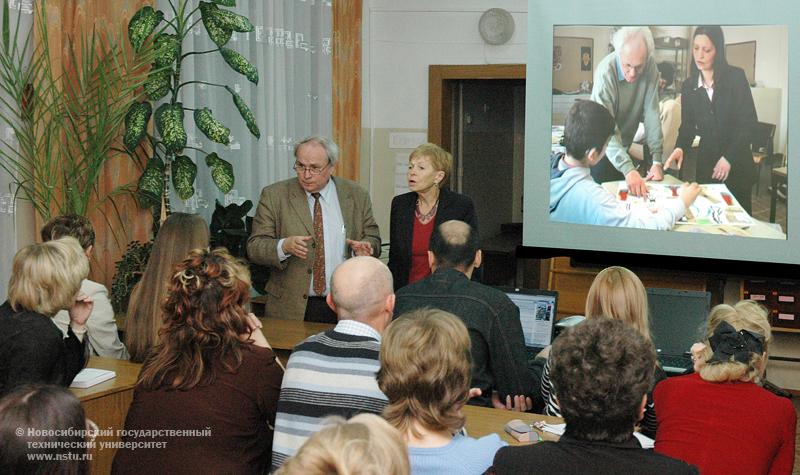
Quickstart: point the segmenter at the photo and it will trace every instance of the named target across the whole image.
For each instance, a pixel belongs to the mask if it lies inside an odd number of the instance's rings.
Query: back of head
[[[472,267],[477,252],[479,248],[479,236],[469,224],[455,219],[441,224],[433,230],[429,243],[429,249],[433,254],[438,268],[458,268],[465,270]]]
[[[84,216],[76,215],[62,215],[52,219],[42,227],[40,234],[43,242],[45,242],[65,236],[71,236],[77,239],[84,250],[86,250],[95,243],[95,231],[89,219]]]
[[[168,296],[164,306],[164,324],[159,333],[161,341],[143,367],[139,380],[145,387],[154,389],[164,386],[176,389],[189,389],[199,384],[207,384],[212,381],[216,372],[222,370],[233,372],[242,361],[241,351],[246,343],[240,335],[249,333],[246,305],[249,301],[250,291],[250,275],[245,265],[239,262],[223,247],[211,251],[204,249],[192,250],[186,259],[177,266],[169,284]]]
[[[425,308],[401,315],[390,325],[382,341],[380,355],[381,368],[378,374],[378,385],[390,401],[383,416],[403,433],[416,433],[413,426],[415,421],[430,430],[455,432],[463,426],[465,420],[460,409],[467,402],[471,372],[470,338],[464,324],[455,316],[442,310]]]
[[[441,171],[445,173],[443,180],[439,184],[440,188],[448,184],[449,178],[452,173],[452,166],[453,162],[451,154],[436,144],[430,143],[423,143],[413,150],[409,156],[409,162],[415,158],[420,157],[428,157],[433,167],[434,171]]]
[[[87,451],[86,422],[84,411],[79,401],[68,389],[51,385],[31,385],[18,387],[0,400],[0,473],[77,474],[89,473],[88,459],[81,460]],[[37,460],[33,459],[32,454],[50,454],[51,460],[44,458]],[[44,444],[46,448],[36,448]]]
[[[125,333],[126,345],[134,362],[142,362],[158,340],[157,333],[162,324],[161,307],[166,296],[167,284],[172,275],[175,265],[182,261],[192,249],[209,247],[209,233],[207,223],[198,215],[183,213],[172,213],[162,225],[154,242],[148,264],[140,281],[132,292],[127,312]]]
[[[328,418],[324,427],[309,438],[299,450],[295,456],[286,461],[275,475],[409,475],[410,467],[406,447],[400,433],[379,416],[372,414],[360,414],[346,421],[336,416]]]
[[[595,278],[588,292],[586,303],[585,316],[589,319],[600,316],[604,316],[619,320],[633,327],[650,342],[651,338],[648,315],[649,311],[646,290],[638,276],[628,269],[620,266],[612,266],[601,271]]]
[[[675,67],[670,63],[665,61],[657,64],[657,68],[661,77],[665,82],[665,88],[673,84],[675,76]]]
[[[629,438],[639,417],[643,397],[652,386],[656,356],[654,346],[631,327],[619,321],[597,316],[563,332],[553,345],[551,355],[551,377],[557,393],[562,414],[567,424],[567,433],[574,437],[585,440],[619,442]]]
[[[766,368],[768,349],[771,338],[771,330],[766,309],[758,303],[748,300],[743,300],[732,306],[724,304],[715,306],[709,314],[706,347],[702,354],[699,372],[702,379],[713,382],[744,381],[759,381]]]
[[[87,277],[89,270],[88,260],[77,240],[69,235],[49,242],[31,244],[19,250],[13,260],[11,277],[9,282],[8,299],[13,308],[18,311],[24,309],[50,316],[71,305],[80,289],[82,281]]]
[[[596,149],[599,153],[614,132],[616,124],[612,115],[603,105],[590,100],[576,100],[568,112],[562,142],[569,156],[582,161],[591,150]]]
[[[350,319],[369,324],[381,311],[388,296],[393,295],[393,279],[388,267],[379,260],[370,256],[358,256],[346,260],[336,268],[332,276],[331,285],[331,297],[336,307],[337,316],[341,320]]]
[[[631,44],[635,42],[643,42],[648,52],[648,56],[652,56],[654,53],[654,42],[651,30],[646,26],[627,26],[619,29],[613,34],[612,43],[615,51],[620,52],[622,51],[626,44]]]

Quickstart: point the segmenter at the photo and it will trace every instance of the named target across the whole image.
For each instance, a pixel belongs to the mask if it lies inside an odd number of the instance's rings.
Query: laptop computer
[[[650,326],[654,344],[662,367],[668,375],[678,375],[692,371],[692,365],[690,348],[695,342],[702,341],[707,317],[709,310],[711,296],[709,292],[656,288],[647,288],[650,319]]]
[[[520,310],[520,320],[528,353],[535,355],[552,342],[555,332],[555,321],[557,309],[558,292],[543,290],[506,287],[498,287],[499,290],[503,291]]]

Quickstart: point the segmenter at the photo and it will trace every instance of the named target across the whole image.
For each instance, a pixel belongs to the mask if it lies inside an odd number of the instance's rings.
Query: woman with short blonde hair
[[[703,344],[694,344],[692,351],[697,373],[668,379],[657,387],[654,395],[657,404],[660,424],[654,450],[696,465],[703,474],[744,473],[791,473],[794,465],[797,415],[791,402],[787,399],[774,395],[760,386],[767,362],[771,332],[767,310],[755,301],[743,300],[732,306],[723,304],[714,307],[708,317],[707,339]]]
[[[585,308],[585,315],[587,319],[606,317],[626,323],[633,328],[649,342],[652,342],[649,321],[649,311],[646,289],[637,275],[625,267],[612,266],[602,270],[597,274],[588,291]],[[557,399],[556,391],[550,379],[551,361],[548,359],[543,372],[540,386],[545,405],[545,412],[549,415],[561,417],[560,408]],[[644,416],[641,422],[641,432],[650,437],[655,437],[658,425],[651,389],[647,393],[648,400]],[[654,369],[654,380],[653,387],[666,378],[666,374],[657,363]]]
[[[49,383],[67,386],[84,365],[86,322],[92,310],[92,301],[79,293],[82,280],[88,275],[88,261],[79,242],[70,236],[44,243],[31,244],[18,251],[14,258],[9,286],[8,299],[0,308],[0,358],[4,363],[0,367],[0,396],[22,383]],[[53,315],[62,309],[69,309],[70,320],[66,339],[52,320]]]
[[[379,416],[365,413],[357,415],[347,421],[335,415],[327,419],[323,428],[307,440],[295,455],[287,460],[274,475],[409,475],[410,468],[405,444],[399,431]]]
[[[434,228],[444,222],[454,220],[466,222],[477,232],[477,216],[473,202],[469,197],[450,190],[448,185],[452,170],[452,155],[441,147],[431,143],[423,143],[413,150],[409,157],[407,177],[409,192],[394,197],[391,204],[390,221],[390,242],[388,266],[392,273],[395,290],[420,280],[431,273],[427,256],[430,238]]]
[[[471,373],[470,337],[464,324],[453,314],[436,309],[425,308],[401,315],[388,328],[383,338],[380,355],[381,367],[377,377],[379,386],[389,400],[383,416],[402,433],[409,448],[409,457],[414,474],[432,473],[469,474],[481,473],[489,467],[497,450],[505,445],[495,433],[477,440],[460,434],[465,422],[462,409],[469,399],[469,388]]]

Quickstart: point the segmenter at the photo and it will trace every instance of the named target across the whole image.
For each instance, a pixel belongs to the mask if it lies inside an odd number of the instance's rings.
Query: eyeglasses
[[[296,163],[293,167],[297,174],[302,174],[308,172],[313,175],[318,175],[322,173],[330,164],[326,165],[323,167],[308,166],[304,166],[298,163]]]

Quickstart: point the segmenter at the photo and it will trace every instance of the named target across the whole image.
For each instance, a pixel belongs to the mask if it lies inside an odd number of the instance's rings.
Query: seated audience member
[[[620,321],[599,317],[586,321],[565,331],[554,343],[551,356],[553,382],[557,387],[566,429],[558,442],[543,442],[533,445],[502,448],[493,460],[497,475],[507,474],[530,473],[533,466],[538,473],[559,474],[698,474],[696,467],[643,448],[633,435],[634,426],[644,413],[647,398],[646,394],[652,383],[656,355],[653,344],[632,327]]]
[[[624,322],[636,330],[647,342],[652,342],[649,326],[647,292],[640,279],[628,268],[613,266],[603,270],[595,277],[587,295],[585,314],[587,319],[607,317]],[[653,385],[647,391],[647,404],[641,424],[641,432],[651,438],[655,437],[657,429],[656,409],[652,397],[653,387],[668,376],[656,362],[653,367]],[[545,412],[549,415],[561,417],[558,400],[551,381],[551,363],[548,359],[543,372],[541,385],[542,395],[545,402]]]
[[[273,447],[273,469],[277,469],[286,459],[294,455],[303,443],[322,427],[324,418],[331,415],[350,417],[363,412],[380,414],[388,402],[378,386],[375,377],[379,367],[379,354],[381,335],[391,320],[395,299],[390,271],[380,260],[367,256],[359,256],[347,260],[336,268],[332,276],[331,291],[327,298],[328,303],[339,319],[337,325],[331,330],[309,337],[295,347],[289,359],[280,394]]]
[[[566,153],[554,154],[551,158],[550,205],[550,216],[552,220],[574,223],[662,230],[672,229],[676,222],[681,218],[700,192],[700,187],[695,183],[682,185],[677,192],[679,198],[667,200],[656,208],[634,207],[627,209],[624,203],[618,202],[615,196],[592,179],[589,169],[604,158],[605,148],[615,129],[614,117],[601,105],[591,101],[576,101],[568,113],[563,139]]]
[[[71,237],[65,237],[42,244],[31,244],[18,251],[13,260],[12,273],[9,283],[8,299],[0,308],[0,397],[16,386],[25,383],[46,383],[67,386],[84,365],[86,323],[92,310],[92,300],[80,293],[81,282],[87,277],[89,268],[88,261],[78,241]],[[69,309],[70,322],[65,337],[52,321],[52,317],[61,309]]]
[[[258,320],[246,310],[250,295],[251,282],[247,267],[236,260],[224,248],[213,250],[193,250],[175,269],[163,308],[164,324],[160,332],[162,339],[143,365],[124,427],[132,434],[142,431],[166,434],[147,438],[152,442],[163,442],[163,446],[156,448],[122,448],[117,451],[113,465],[113,473],[262,473],[269,468],[274,420],[282,375],[282,371],[260,328]],[[125,435],[122,442],[142,442],[141,438]],[[170,430],[186,431],[171,435]]]
[[[472,387],[480,389],[482,396],[471,399],[470,404],[492,407],[493,390],[505,404],[500,403],[495,399],[495,406],[527,410],[532,407],[532,397],[538,396],[541,367],[530,368],[527,363],[528,357],[525,346],[518,307],[501,291],[470,280],[473,270],[481,265],[481,252],[478,245],[479,237],[473,228],[461,221],[452,220],[443,223],[434,229],[430,241],[429,260],[433,274],[398,291],[395,316],[414,310],[427,307],[440,309],[455,315],[466,325],[471,339],[472,369]]]
[[[35,384],[19,386],[0,400],[0,474],[89,474],[88,445],[96,433],[97,427],[85,418],[84,410],[79,401],[68,389],[56,386]]]
[[[341,417],[333,416],[325,420],[323,428],[309,438],[295,455],[287,460],[274,475],[408,475],[410,470],[406,446],[399,432],[379,416],[372,414],[359,414],[346,421]]]
[[[794,463],[796,435],[796,412],[790,401],[770,393],[759,385],[767,363],[771,332],[766,310],[755,302],[742,301],[733,306],[719,305],[713,308],[709,316],[706,342],[693,347],[696,373],[668,379],[657,387],[654,396],[658,409],[659,429],[655,445],[656,451],[697,465],[703,474],[790,474]]]
[[[462,409],[469,399],[470,387],[470,339],[465,326],[455,315],[437,309],[421,309],[403,315],[389,326],[380,353],[381,368],[378,374],[379,386],[389,399],[389,404],[384,411],[384,417],[402,433],[408,446],[410,463],[414,474],[481,474],[490,466],[497,450],[506,445],[495,433],[475,440],[461,433],[465,420]]]
[[[81,284],[80,291],[91,299],[94,304],[92,312],[86,324],[86,333],[85,337],[90,353],[97,356],[120,359],[128,359],[129,355],[124,345],[120,340],[114,312],[105,286],[101,284],[85,278]],[[77,215],[63,215],[52,219],[41,229],[41,239],[45,242],[65,236],[71,236],[77,239],[81,245],[88,259],[91,259],[95,241],[95,233],[91,223],[86,217]],[[52,319],[65,335],[70,322],[69,313],[65,310],[61,310]]]
[[[150,351],[159,341],[158,331],[163,323],[162,306],[167,296],[167,287],[172,277],[175,266],[183,260],[191,250],[209,246],[209,233],[207,223],[198,215],[183,213],[172,213],[161,226],[153,244],[147,266],[141,278],[132,291],[126,313],[125,328],[125,341],[132,361],[140,363],[144,361]]]

